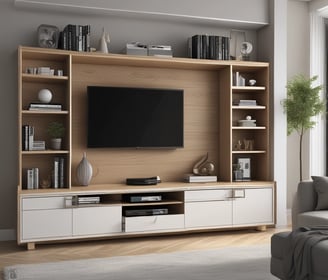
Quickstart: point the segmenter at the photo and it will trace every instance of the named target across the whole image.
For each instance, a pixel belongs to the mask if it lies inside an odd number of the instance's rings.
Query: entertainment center
[[[18,127],[19,139],[23,138],[22,126],[27,125],[34,127],[34,139],[49,143],[50,139],[46,132],[48,124],[53,121],[64,123],[66,131],[62,150],[52,150],[47,147],[43,150],[24,150],[21,140],[18,149],[19,167],[18,190],[18,244],[26,244],[29,249],[34,248],[36,243],[93,238],[109,238],[152,234],[175,233],[221,229],[251,227],[263,230],[275,223],[275,185],[271,173],[269,110],[269,63],[258,62],[201,60],[197,59],[148,57],[112,54],[88,53],[27,47],[19,47],[18,54]],[[184,146],[178,149],[143,149],[87,148],[88,99],[87,86],[101,86],[170,89],[182,89],[184,93]],[[26,189],[26,169],[38,168],[40,182],[51,181],[55,157],[64,158],[64,188],[49,188]],[[182,183],[183,175],[191,172],[193,164],[207,152],[215,166],[215,174],[219,179],[217,183]],[[37,93],[44,88],[50,89],[53,94],[52,103],[62,104],[62,110],[28,110],[29,103],[37,101]],[[93,167],[94,174],[90,186],[77,186],[76,168],[84,151]],[[234,167],[239,158],[249,158],[252,169],[250,181],[234,182]],[[150,186],[129,186],[124,183],[126,178],[157,176],[161,177],[162,183]],[[27,73],[26,69],[48,67],[55,71],[62,70],[64,75],[47,75]],[[131,202],[126,200],[128,195],[146,196],[162,197],[160,201]],[[256,126],[240,126],[238,122],[249,115],[256,121]],[[256,80],[256,85],[238,84],[235,80],[238,73],[245,81]],[[256,105],[235,105],[234,100],[256,100]],[[238,144],[246,140],[253,143],[250,149]],[[146,215],[128,215],[125,213],[141,213],[146,210]],[[96,203],[75,203],[96,199]]]

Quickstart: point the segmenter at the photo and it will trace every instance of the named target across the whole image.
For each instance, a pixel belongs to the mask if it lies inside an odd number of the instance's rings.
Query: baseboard
[[[9,241],[16,240],[16,230],[12,229],[0,229],[0,241]]]

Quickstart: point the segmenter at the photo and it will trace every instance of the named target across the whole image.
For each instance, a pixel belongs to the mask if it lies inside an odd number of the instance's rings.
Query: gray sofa
[[[299,183],[298,187],[297,192],[294,199],[292,209],[292,225],[293,229],[295,229],[304,226],[311,226],[328,225],[328,185],[327,186],[327,193],[324,192],[324,186],[322,187],[320,183],[324,183],[325,177],[315,177],[314,175],[315,185],[313,181],[304,181]],[[328,184],[328,178],[326,183]]]
[[[293,230],[303,227],[324,226],[328,226],[328,177],[317,177],[313,176],[313,181],[304,181],[299,184],[293,203],[292,214],[292,224]],[[273,235],[271,239],[271,262],[270,269],[272,274],[278,278],[284,280],[288,280],[292,278],[286,277],[286,259],[287,261],[292,248],[290,236],[291,232],[282,232]],[[328,240],[323,240],[315,245],[312,249],[311,258],[312,280],[328,280]]]

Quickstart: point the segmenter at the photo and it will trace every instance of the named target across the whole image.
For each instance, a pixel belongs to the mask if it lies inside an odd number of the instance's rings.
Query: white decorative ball
[[[252,117],[248,115],[247,117],[246,115],[246,120],[251,120],[252,118]]]
[[[41,103],[50,103],[52,99],[52,92],[48,89],[41,89],[38,93],[38,98]]]

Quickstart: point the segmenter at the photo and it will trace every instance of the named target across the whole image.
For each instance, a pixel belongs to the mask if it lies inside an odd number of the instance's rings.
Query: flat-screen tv
[[[93,148],[182,148],[184,144],[184,91],[179,89],[140,88],[124,87],[100,86],[87,86],[88,106],[88,118],[87,147]]]

